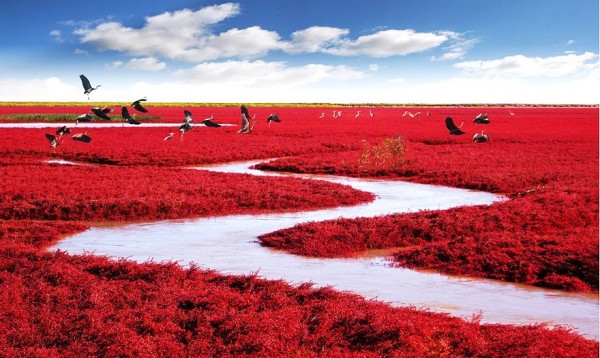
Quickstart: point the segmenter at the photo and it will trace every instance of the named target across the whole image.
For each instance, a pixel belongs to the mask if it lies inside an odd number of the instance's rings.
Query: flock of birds
[[[93,115],[89,113],[82,114],[76,118],[76,125],[80,122],[91,122],[97,117],[104,120],[111,120],[110,114],[115,110],[107,107],[93,107],[90,111]],[[251,116],[246,106],[241,105],[241,129],[236,133],[243,134],[247,134],[252,133],[256,124],[255,115]],[[69,127],[63,126],[57,130],[55,134],[45,133],[51,147],[55,148],[62,143],[61,140],[64,136],[71,134]],[[183,140],[183,135],[194,127],[192,113],[188,110],[184,110],[184,117],[183,122],[178,129],[180,133],[180,140]],[[445,123],[450,135],[463,135],[467,133],[461,129],[464,123],[463,121],[458,127],[451,117],[446,117]],[[142,123],[135,119],[136,114],[131,115],[127,106],[121,106],[121,115],[124,124],[139,125]],[[89,98],[91,92],[102,86],[100,85],[93,87],[87,77],[82,74],[79,76],[81,80],[85,95]],[[482,131],[474,134],[472,138],[472,143],[484,143],[489,141],[490,137]],[[131,107],[137,111],[143,113],[149,112],[141,103],[147,100],[146,96],[131,103]],[[85,143],[91,143],[91,137],[86,132],[74,134],[70,137],[74,140]],[[476,124],[489,124],[490,120],[487,113],[480,113],[472,120]],[[221,124],[216,123],[212,116],[201,121],[204,126],[214,128],[221,127]],[[270,114],[267,119],[269,127],[273,122],[278,123],[282,121],[277,114]],[[405,111],[402,116],[407,116],[415,118],[421,115],[421,112],[415,112]],[[342,118],[344,112],[340,111],[333,111],[332,118]],[[174,136],[174,131],[170,131],[170,133],[162,140],[166,141],[171,140]],[[361,110],[357,110],[354,118],[359,118],[361,114]],[[373,119],[374,113],[369,109],[369,116]],[[325,112],[322,112],[319,118],[325,118]],[[431,115],[428,110],[425,115],[429,117]],[[511,111],[509,111],[510,116],[515,114]]]
[[[446,127],[448,130],[450,135],[462,135],[466,133],[461,128],[465,122],[463,122],[458,127],[451,117],[446,117],[445,122]],[[484,134],[485,130],[482,130],[481,132],[474,135],[472,139],[472,143],[484,143],[489,141],[490,139],[489,135]],[[489,116],[485,113],[479,113],[472,121],[476,124],[489,124],[490,122]],[[422,112],[413,112],[406,110],[401,117],[407,116],[412,118],[416,118],[420,116]],[[334,111],[332,116],[334,119],[343,117],[343,111]],[[362,111],[358,110],[355,115],[355,118],[359,118]],[[374,117],[372,110],[369,110],[369,114],[371,118]],[[325,112],[322,112],[319,118],[325,118]],[[432,114],[428,111],[424,114],[428,117]],[[515,114],[509,110],[510,116]]]
[[[96,117],[105,120],[113,120],[110,116],[114,109],[106,107],[94,107],[90,109],[90,113],[86,113],[76,117],[76,125],[80,122],[90,122],[94,121]],[[241,128],[237,133],[244,134],[252,133],[256,123],[255,116],[250,115],[248,110],[243,104],[240,108],[242,121]],[[51,148],[55,148],[61,144],[63,136],[71,134],[70,128],[63,126],[57,130],[55,134],[46,133],[45,135],[49,142]],[[178,128],[180,135],[180,139],[183,140],[183,135],[194,127],[192,113],[188,110],[184,110],[184,116],[183,123]],[[123,124],[140,125],[141,123],[135,119],[136,114],[131,115],[127,106],[121,106],[121,116],[123,120]],[[81,80],[85,95],[89,98],[91,92],[102,86],[100,85],[93,87],[86,76],[82,74],[79,76]],[[70,137],[74,140],[85,143],[90,143],[92,139],[86,132],[74,134]],[[131,103],[131,107],[140,112],[147,113],[148,111],[141,103],[147,100],[146,96]],[[221,127],[221,124],[214,122],[213,116],[200,121],[204,126],[214,128]],[[266,120],[270,128],[272,122],[278,123],[282,121],[277,114],[270,114]],[[172,131],[162,140],[167,141],[174,137],[174,131]]]

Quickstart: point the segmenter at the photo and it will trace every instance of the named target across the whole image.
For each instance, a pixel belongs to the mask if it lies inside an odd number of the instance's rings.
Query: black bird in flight
[[[144,101],[148,101],[147,100],[145,96],[144,98],[136,100],[137,101],[132,102],[131,106],[135,108],[136,110],[144,113],[148,112],[148,110],[142,106],[140,102]]]
[[[84,95],[85,93],[88,97],[88,101],[89,99],[89,94],[94,90],[95,90],[102,85],[97,85],[96,87],[92,87],[91,83],[90,82],[87,77],[82,74],[78,77],[80,77],[82,84],[84,88]]]
[[[59,137],[59,138],[63,136],[63,135],[67,135],[70,134],[70,129],[65,126],[64,126],[60,128],[56,131],[56,133]]]
[[[123,106],[122,107],[121,115],[125,123],[124,122],[123,127],[125,124],[126,123],[134,125],[140,125],[141,123],[134,118],[135,114],[133,116],[129,114],[127,107]]]
[[[213,117],[211,114],[211,117],[207,118],[202,121],[202,124],[208,127],[221,127],[221,125],[213,121]]]
[[[270,114],[267,120],[268,123],[273,122],[277,122],[277,123],[281,122],[281,121],[277,114]]]
[[[56,137],[54,135],[46,133],[45,135],[48,140],[50,145],[52,148],[56,148],[60,143]]]
[[[180,136],[180,140],[183,140],[183,137],[184,133],[192,129],[193,127],[191,123],[193,121],[191,112],[187,110],[184,110],[184,115],[185,115],[182,126],[180,124],[179,130],[181,134]]]
[[[109,120],[111,120],[111,118],[106,114],[105,109],[97,107],[95,107],[90,110],[95,114],[95,115],[102,119]]]
[[[81,115],[76,118],[76,126],[78,122],[89,122],[93,121],[94,117],[89,114],[86,113]]]
[[[464,122],[459,126],[457,127],[454,123],[453,119],[451,117],[447,117],[445,121],[446,126],[449,131],[450,135],[461,135],[466,133],[460,129],[464,123]]]
[[[479,113],[473,120],[474,123],[479,124],[489,124],[490,122],[490,120],[487,114]]]
[[[91,142],[91,137],[87,135],[87,131],[86,133],[79,133],[72,135],[72,139],[78,141],[82,142],[87,143]]]

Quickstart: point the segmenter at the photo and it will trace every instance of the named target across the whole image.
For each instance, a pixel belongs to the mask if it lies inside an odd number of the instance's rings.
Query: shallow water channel
[[[291,283],[312,282],[317,286],[331,286],[339,290],[351,292],[399,306],[409,305],[466,318],[482,312],[482,323],[528,324],[539,323],[569,325],[587,338],[598,339],[598,295],[570,293],[490,280],[455,277],[391,267],[384,258],[338,259],[321,259],[301,257],[261,247],[256,241],[259,235],[305,222],[341,218],[370,217],[402,212],[448,208],[467,205],[491,204],[506,199],[489,193],[396,181],[369,180],[334,176],[294,175],[298,177],[322,180],[348,185],[357,189],[374,193],[377,197],[373,202],[356,206],[304,212],[256,215],[237,215],[186,220],[178,220],[105,227],[95,227],[61,241],[49,250],[62,250],[73,254],[88,253],[138,261],[175,261],[184,266],[194,263],[198,266],[228,274],[246,274],[257,273],[261,277],[271,279],[283,279]],[[256,161],[194,168],[229,173],[246,173],[252,175],[286,175],[249,169]]]

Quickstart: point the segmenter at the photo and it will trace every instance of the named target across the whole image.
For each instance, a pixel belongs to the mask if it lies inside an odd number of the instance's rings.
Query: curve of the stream
[[[255,241],[259,235],[305,222],[341,218],[370,217],[402,212],[448,208],[467,205],[491,204],[505,199],[489,193],[396,181],[369,180],[334,176],[294,175],[306,178],[331,181],[373,193],[377,196],[373,202],[356,206],[304,212],[256,215],[237,215],[186,220],[176,220],[108,227],[95,227],[61,241],[49,250],[62,250],[73,254],[90,253],[139,261],[175,261],[185,267],[191,263],[227,274],[253,274],[270,279],[283,279],[291,283],[312,282],[317,286],[329,286],[401,306],[409,305],[466,318],[482,313],[482,323],[534,324],[541,323],[568,325],[586,337],[598,340],[598,295],[570,293],[496,281],[447,276],[391,267],[384,258],[359,259],[326,259],[306,258],[264,248]],[[283,175],[250,169],[257,161],[193,168],[228,173],[246,173],[250,175]]]

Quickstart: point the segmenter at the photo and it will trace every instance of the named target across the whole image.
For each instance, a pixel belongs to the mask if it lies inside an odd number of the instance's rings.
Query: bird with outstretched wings
[[[456,126],[452,118],[451,117],[447,117],[445,121],[446,126],[449,131],[450,134],[453,135],[461,135],[466,133],[460,129],[464,123],[463,121],[460,126]]]
[[[142,106],[140,102],[144,101],[148,101],[147,100],[145,96],[144,98],[136,100],[137,101],[132,102],[131,106],[135,108],[137,111],[145,113],[149,111],[148,110]]]
[[[90,110],[98,117],[105,120],[111,120],[111,119],[102,108],[96,107],[95,107]]]
[[[70,134],[70,129],[66,126],[61,126],[56,132],[56,133],[59,137],[59,138],[63,136],[63,135],[67,135]]]
[[[490,122],[490,120],[487,114],[479,113],[473,120],[474,123],[479,124],[489,124]]]
[[[72,137],[73,140],[85,143],[90,143],[92,139],[91,137],[86,134],[88,133],[79,133],[72,135]]]
[[[189,124],[193,121],[192,117],[192,113],[190,111],[186,110],[184,110],[184,122],[185,124]]]
[[[212,127],[214,128],[221,127],[221,125],[213,121],[213,117],[211,114],[211,117],[207,118],[202,121],[202,124],[208,127]]]
[[[256,120],[252,126],[251,127],[250,122],[251,118],[253,119],[254,117],[250,117],[248,110],[244,105],[241,105],[240,110],[241,108],[241,128],[238,132],[238,133],[243,134],[251,133],[253,131],[254,125],[256,124]]]
[[[89,99],[89,94],[94,90],[95,90],[102,85],[97,85],[96,87],[92,87],[92,86],[89,80],[85,75],[82,74],[78,77],[80,77],[84,90],[84,95],[85,93],[88,97],[88,101]]]
[[[127,107],[123,106],[122,105],[122,109],[121,114],[123,119],[125,123],[123,125],[126,123],[134,125],[140,125],[141,123],[139,121],[135,120],[134,116],[130,115],[128,110]]]
[[[50,146],[50,147],[55,148],[60,144],[58,140],[54,135],[46,133],[45,135],[49,142]]]

